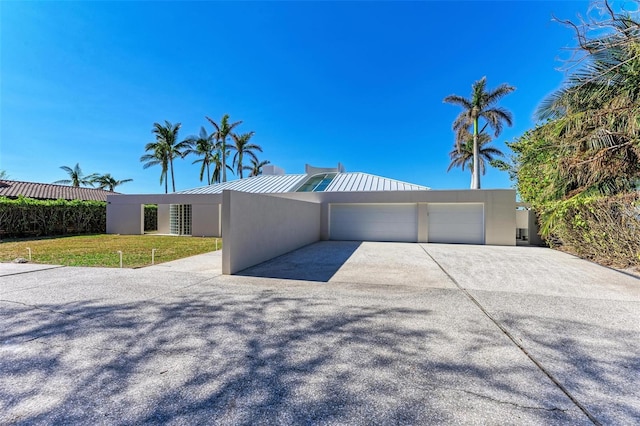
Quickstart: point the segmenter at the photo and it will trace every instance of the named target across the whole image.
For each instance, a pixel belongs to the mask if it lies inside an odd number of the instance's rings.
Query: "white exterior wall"
[[[107,196],[107,234],[116,233],[126,235],[132,235],[145,233],[142,227],[139,231],[138,221],[143,228],[143,216],[134,214],[137,209],[145,204],[158,204],[158,233],[169,234],[170,204],[192,204],[192,234],[198,236],[214,236],[219,237],[221,233],[220,218],[220,205],[222,201],[222,194],[156,194],[126,195],[120,194]]]
[[[485,244],[492,245],[503,245],[512,246],[516,244],[515,238],[516,230],[515,216],[516,209],[515,190],[440,190],[418,191],[345,192],[323,193],[285,193],[272,195],[279,197],[313,201],[322,203],[321,220],[321,240],[329,240],[329,203],[418,203],[418,242],[428,242],[428,219],[427,212],[429,203],[483,203],[485,219]]]
[[[224,240],[223,257],[223,273],[230,274],[319,240],[329,240],[329,205],[333,203],[413,203],[417,204],[417,242],[428,242],[428,203],[482,203],[484,207],[485,245],[515,245],[516,213],[515,190],[432,190],[428,191],[404,191],[305,193],[258,194],[229,191],[219,194],[109,195],[107,202],[107,233],[143,234],[143,204],[158,204],[158,230],[166,233],[169,229],[169,204],[192,204],[192,235],[222,236]]]
[[[529,219],[529,210],[517,210],[516,213],[516,227],[519,228],[524,229],[528,229],[529,223],[528,225]]]
[[[108,203],[106,211],[107,217],[106,230],[107,234],[138,235],[144,234],[144,204],[129,204],[115,205]]]
[[[192,204],[192,236],[209,236],[220,237],[221,235],[219,215],[219,204]]]
[[[320,229],[321,207],[319,203],[287,199],[266,195],[245,193],[234,191],[224,191],[222,209],[222,235],[223,239],[222,262],[222,273],[232,274],[257,264],[320,240]]]

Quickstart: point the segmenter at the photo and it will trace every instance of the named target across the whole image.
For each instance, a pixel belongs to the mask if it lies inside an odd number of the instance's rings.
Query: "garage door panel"
[[[428,204],[428,242],[450,243],[484,244],[484,221],[483,204],[477,203],[438,203],[438,204]]]
[[[417,206],[413,204],[332,204],[330,211],[330,239],[335,240],[380,241],[392,241],[413,242],[417,241]]]

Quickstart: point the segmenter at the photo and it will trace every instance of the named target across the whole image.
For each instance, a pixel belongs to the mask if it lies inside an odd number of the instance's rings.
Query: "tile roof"
[[[108,195],[118,194],[117,193],[99,189],[52,184],[4,180],[0,180],[0,196],[12,198],[16,198],[20,195],[30,198],[39,199],[48,199],[85,200],[106,201]]]
[[[287,174],[285,175],[263,175],[217,184],[176,192],[180,194],[217,194],[226,189],[252,193],[279,193],[294,192],[311,175],[301,174]],[[369,174],[357,172],[338,173],[331,183],[323,192],[397,191],[406,191],[427,190],[431,188]]]

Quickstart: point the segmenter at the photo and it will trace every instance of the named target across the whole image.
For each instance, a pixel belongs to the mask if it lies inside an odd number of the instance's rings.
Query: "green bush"
[[[157,224],[157,205],[144,205],[144,231],[154,231],[158,229]]]
[[[39,200],[23,197],[12,199],[0,196],[0,237],[22,237],[106,233],[106,203],[101,201],[61,200]],[[144,227],[145,231],[157,230],[157,205],[145,205],[144,212]]]
[[[548,203],[540,210],[540,221],[543,225],[541,233],[552,246],[560,247],[577,255],[601,263],[621,267],[640,267],[640,194],[636,193],[613,196],[594,196],[576,197],[566,200]]]
[[[98,201],[62,200],[38,200],[22,197],[15,199],[9,199],[5,197],[0,197],[0,235],[14,237],[59,235],[72,234],[101,233],[106,232],[106,203]]]

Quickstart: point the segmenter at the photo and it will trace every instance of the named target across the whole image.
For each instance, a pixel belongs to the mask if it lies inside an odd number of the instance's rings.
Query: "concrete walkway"
[[[58,268],[45,270],[0,264],[0,424],[54,423],[285,424],[636,424],[640,411],[640,280],[548,249],[533,248],[375,243],[320,242],[230,277],[220,275],[219,252],[140,269]]]

